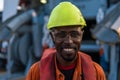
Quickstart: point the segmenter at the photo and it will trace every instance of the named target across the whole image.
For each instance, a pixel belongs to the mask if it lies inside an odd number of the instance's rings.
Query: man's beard
[[[79,49],[77,48],[79,47],[73,44],[70,45],[63,45],[60,47],[58,49],[59,54],[65,61],[69,62],[73,61],[76,57],[77,53]],[[70,55],[68,50],[68,53],[63,50],[65,49],[72,49],[73,51],[74,52],[70,52]]]
[[[60,54],[63,59],[68,62],[69,62],[73,61],[76,57],[76,55],[74,55],[74,56],[70,58],[66,58],[62,55]]]

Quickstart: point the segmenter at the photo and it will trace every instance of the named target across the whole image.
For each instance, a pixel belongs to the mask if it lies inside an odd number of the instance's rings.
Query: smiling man
[[[82,39],[84,30],[83,29],[85,25],[86,27],[86,23],[80,11],[76,6],[69,2],[62,2],[59,4],[52,10],[48,24],[48,28],[54,44],[55,46],[55,48],[51,48],[44,51],[43,55],[40,61],[32,65],[27,76],[26,80],[106,80],[105,75],[102,68],[90,58],[91,57],[87,55],[82,52],[79,51],[80,46]]]

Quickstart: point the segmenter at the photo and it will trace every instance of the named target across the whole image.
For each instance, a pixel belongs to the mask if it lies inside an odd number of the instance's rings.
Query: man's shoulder
[[[40,74],[39,61],[35,63],[31,66],[29,71],[26,77],[26,80],[38,80],[40,78]]]
[[[40,62],[40,61],[36,62],[31,66],[31,70],[33,67],[34,69],[39,68]]]
[[[93,61],[93,64],[96,70],[96,71],[103,72],[103,70],[101,66],[97,63]]]
[[[39,71],[40,67],[39,69],[40,65],[40,61],[36,62],[30,67],[30,68],[29,72],[33,73],[37,73],[35,72]]]
[[[93,62],[94,68],[95,66],[96,74],[97,76],[100,80],[106,80],[106,77],[102,67],[97,63],[95,62]],[[100,78],[101,78],[102,79],[100,79]]]
[[[93,68],[93,70],[95,70],[96,73],[96,77],[97,79],[96,80],[106,80],[104,72],[101,66],[97,63],[92,60],[92,58],[88,55],[86,53],[83,52],[78,52],[79,55],[82,61],[84,66],[84,63],[87,63],[87,64],[90,67],[90,66],[93,66],[91,68]],[[86,64],[85,65],[86,65]]]

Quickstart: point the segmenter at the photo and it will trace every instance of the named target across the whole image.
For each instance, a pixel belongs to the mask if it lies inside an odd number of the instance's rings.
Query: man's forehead
[[[63,31],[76,30],[82,30],[82,27],[80,26],[63,26],[61,27],[55,27],[51,30],[54,31]]]

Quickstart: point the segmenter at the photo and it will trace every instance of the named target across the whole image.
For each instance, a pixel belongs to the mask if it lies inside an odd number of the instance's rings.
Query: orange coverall
[[[60,71],[57,66],[56,58],[55,56],[56,50],[54,49],[49,49],[44,52],[42,57],[40,61],[35,63],[36,64],[33,64],[29,71],[27,76],[26,79],[27,80],[64,80],[65,78],[64,76]],[[90,57],[84,53],[80,52],[78,52],[78,56],[77,61],[78,64],[76,65],[75,70],[73,75],[73,79],[71,80],[82,80],[82,77],[80,76],[82,73],[83,71],[84,76],[84,80],[106,80],[105,75],[102,68],[99,66],[100,65],[92,61]],[[52,72],[56,73],[52,75]],[[51,68],[51,64],[52,66],[54,68]],[[50,67],[50,68],[48,67],[49,65]],[[82,67],[81,65],[82,63]]]

